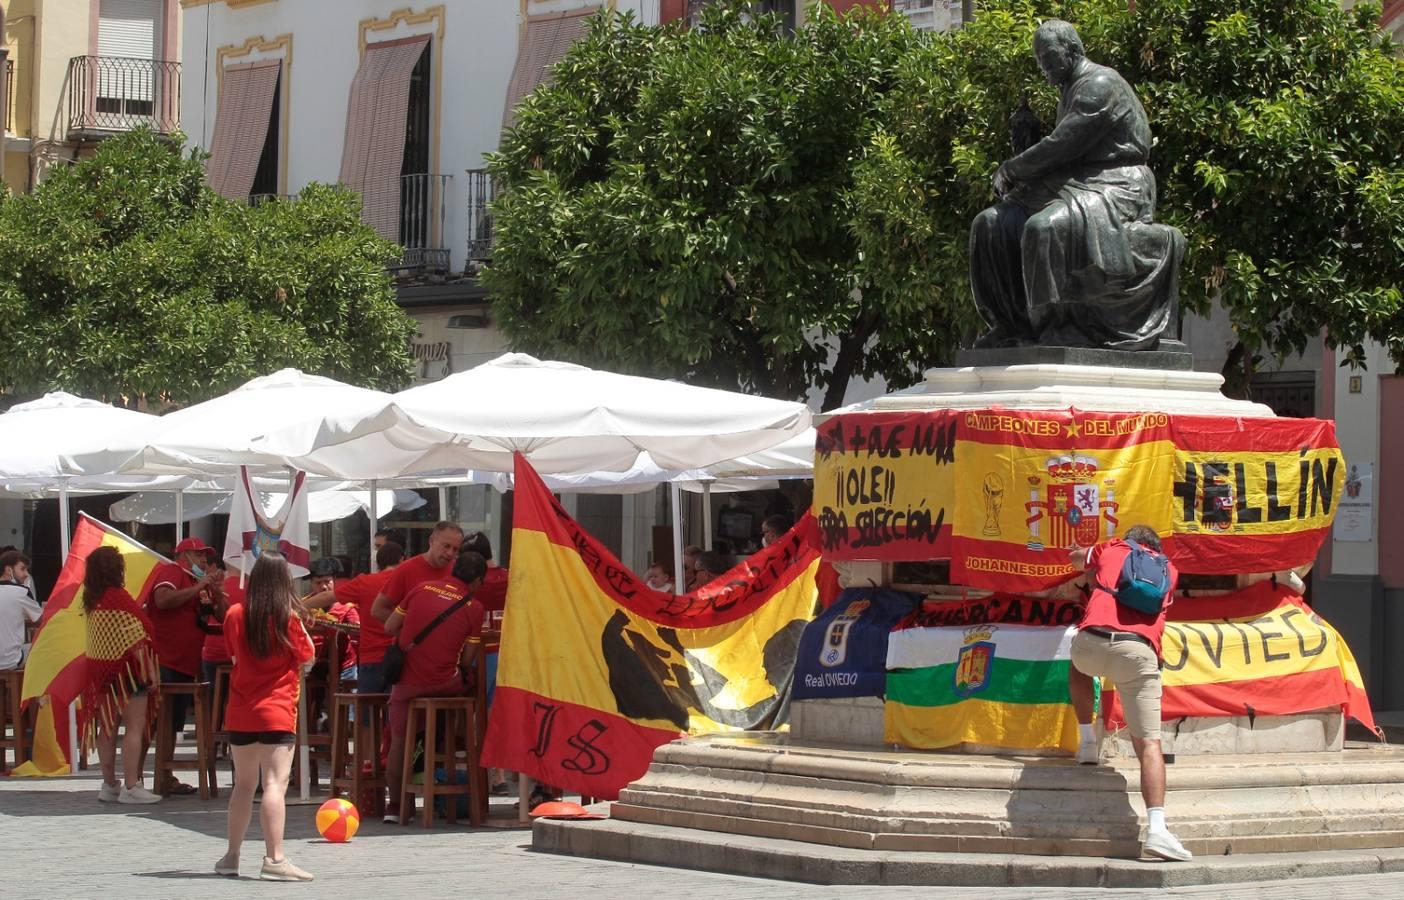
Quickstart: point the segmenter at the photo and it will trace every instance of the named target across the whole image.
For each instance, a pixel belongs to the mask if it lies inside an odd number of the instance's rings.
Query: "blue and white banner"
[[[795,700],[883,696],[885,692],[888,637],[892,627],[920,606],[920,595],[874,587],[845,589],[836,602],[806,626],[800,641],[792,695]]]

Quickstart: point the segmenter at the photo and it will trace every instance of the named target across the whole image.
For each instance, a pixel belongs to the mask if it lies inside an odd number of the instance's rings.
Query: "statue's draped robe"
[[[1155,177],[1147,165],[1151,139],[1146,113],[1129,85],[1115,70],[1082,59],[1062,90],[1054,132],[1004,164],[1015,185],[1000,203],[977,216],[971,231],[971,281],[977,305],[998,339],[1133,349],[1151,348],[1174,320],[1179,268],[1186,244],[1181,233],[1171,226],[1151,223],[1156,197]]]

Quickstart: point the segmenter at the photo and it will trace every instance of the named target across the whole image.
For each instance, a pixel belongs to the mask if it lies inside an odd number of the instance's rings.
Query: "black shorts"
[[[245,731],[229,731],[228,735],[229,743],[233,746],[246,746],[254,744],[269,745],[295,745],[297,741],[297,733],[284,731],[265,731],[261,732]]]

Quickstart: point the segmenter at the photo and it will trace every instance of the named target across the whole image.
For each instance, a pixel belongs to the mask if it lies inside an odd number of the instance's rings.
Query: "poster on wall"
[[[1350,463],[1347,470],[1343,496],[1339,504],[1333,527],[1333,539],[1340,541],[1365,542],[1373,539],[1373,462]]]

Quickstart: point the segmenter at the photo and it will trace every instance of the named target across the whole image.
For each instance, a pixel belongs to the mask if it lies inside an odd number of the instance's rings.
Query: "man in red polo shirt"
[[[303,603],[309,608],[330,608],[334,602],[356,608],[360,626],[356,649],[358,693],[382,693],[388,691],[383,679],[382,664],[385,651],[393,640],[385,633],[382,621],[372,614],[373,601],[380,595],[386,582],[403,560],[403,548],[397,543],[389,540],[376,551],[376,563],[378,571],[336,583],[332,590],[316,594]]]
[[[1151,527],[1138,524],[1127,529],[1124,540],[1116,538],[1088,549],[1072,547],[1071,562],[1089,572],[1091,592],[1070,649],[1069,690],[1081,737],[1076,761],[1085,765],[1099,762],[1099,750],[1092,724],[1094,708],[1093,676],[1101,676],[1115,684],[1140,766],[1140,788],[1149,818],[1143,853],[1171,861],[1188,861],[1192,855],[1165,826],[1165,766],[1161,746],[1161,702],[1160,651],[1167,611],[1172,602],[1178,572],[1168,561],[1168,587],[1160,610],[1154,614],[1142,612],[1119,601],[1115,593],[1125,564],[1133,549],[1128,542],[1132,542],[1160,557],[1162,553],[1159,537]]]
[[[149,580],[150,590],[142,599],[151,620],[161,682],[195,682],[201,675],[202,650],[206,634],[200,620],[215,615],[216,591],[224,573],[208,565],[207,554],[212,550],[198,538],[190,537],[179,542],[174,549],[174,561],[157,567]],[[170,704],[173,735],[177,736],[184,730],[187,712],[194,698],[186,696],[173,696],[165,701]],[[193,793],[195,789],[172,779],[162,792]]]
[[[373,604],[372,616],[382,622],[387,620],[397,605],[401,603],[411,590],[428,581],[437,581],[448,577],[457,558],[463,542],[463,529],[455,523],[447,521],[439,521],[431,534],[429,548],[422,554],[407,559],[387,578]]]
[[[487,569],[485,560],[477,553],[467,552],[458,555],[449,577],[426,582],[409,591],[385,621],[385,632],[395,638],[406,656],[401,678],[392,688],[388,711],[391,737],[386,773],[390,799],[384,821],[399,824],[401,812],[399,805],[403,760],[409,738],[407,731],[408,704],[413,698],[464,695],[472,686],[472,665],[481,647],[482,625],[485,611],[477,599],[470,599],[481,586]],[[454,612],[424,633],[439,616],[451,608]]]

